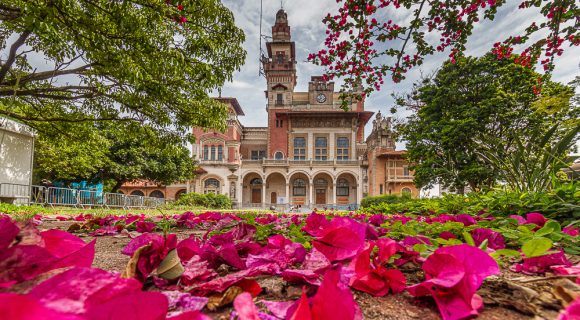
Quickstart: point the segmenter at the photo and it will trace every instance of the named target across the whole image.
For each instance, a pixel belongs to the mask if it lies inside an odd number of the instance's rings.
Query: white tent
[[[21,203],[28,203],[31,188],[34,148],[34,142],[35,134],[34,130],[27,126],[12,120],[6,118],[0,117],[0,202]]]

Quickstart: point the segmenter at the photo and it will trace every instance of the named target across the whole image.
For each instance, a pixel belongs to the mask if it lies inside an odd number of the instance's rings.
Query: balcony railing
[[[242,163],[244,165],[253,165],[276,166],[360,166],[361,161],[357,160],[339,160],[335,159],[327,160],[321,160],[309,159],[305,160],[283,159],[263,159],[259,160],[243,160]]]
[[[410,175],[390,175],[388,176],[387,177],[387,181],[412,181],[414,178],[414,176]]]

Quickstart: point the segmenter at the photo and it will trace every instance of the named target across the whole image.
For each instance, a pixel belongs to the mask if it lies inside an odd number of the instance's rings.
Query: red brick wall
[[[281,150],[286,158],[288,155],[288,121],[287,117],[277,117],[275,113],[271,112],[268,116],[268,135],[269,141],[268,158],[274,158],[275,153]],[[282,121],[282,127],[276,127],[276,120]]]

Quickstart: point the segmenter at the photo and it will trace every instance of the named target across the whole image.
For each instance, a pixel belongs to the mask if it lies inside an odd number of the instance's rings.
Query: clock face
[[[326,101],[326,97],[325,95],[321,93],[321,95],[320,93],[317,97],[317,102],[320,103],[324,103]]]

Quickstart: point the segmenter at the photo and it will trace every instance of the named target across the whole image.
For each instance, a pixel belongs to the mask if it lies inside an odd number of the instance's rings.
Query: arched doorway
[[[270,204],[277,204],[280,197],[280,204],[284,203],[288,203],[286,193],[286,189],[287,183],[284,174],[277,172],[273,172],[267,176],[266,181],[266,193],[269,197]],[[282,198],[286,198],[283,201]]]
[[[314,176],[313,182],[313,186],[314,190],[313,199],[314,204],[319,205],[325,205],[333,202],[332,199],[332,187],[333,179],[331,175],[327,173],[320,173]]]
[[[262,192],[263,182],[261,178],[255,178],[250,181],[251,197],[251,203],[253,204],[257,204],[262,203]]]
[[[335,190],[336,194],[336,204],[341,205],[347,205],[356,204],[358,200],[357,197],[358,186],[357,182],[357,178],[351,173],[344,172],[346,173],[339,174],[336,182],[336,186]]]
[[[310,181],[309,183],[310,178],[305,173],[299,172],[294,174],[289,178],[290,183],[289,187],[290,195],[289,203],[296,205],[304,205],[308,204],[310,191],[309,187]]]

